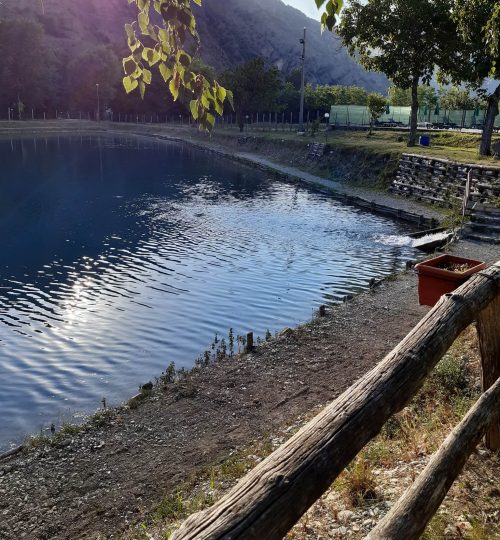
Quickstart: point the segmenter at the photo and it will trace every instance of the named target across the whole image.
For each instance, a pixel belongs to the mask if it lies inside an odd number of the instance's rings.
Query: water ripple
[[[215,333],[225,335],[231,326],[237,335],[253,330],[259,335],[306,320],[320,303],[337,303],[346,296],[366,289],[371,278],[389,274],[414,252],[407,245],[385,245],[379,241],[382,235],[396,236],[408,232],[390,221],[335,202],[323,194],[269,179],[266,175],[175,144],[156,143],[132,138],[75,136],[44,139],[44,143],[26,139],[1,142],[0,219],[3,247],[0,257],[0,403],[3,421],[0,427],[0,448],[43,426],[72,417],[78,411],[93,411],[104,395],[113,404],[133,394],[138,385],[159,374],[173,360],[177,366],[191,367],[196,357],[208,347]]]

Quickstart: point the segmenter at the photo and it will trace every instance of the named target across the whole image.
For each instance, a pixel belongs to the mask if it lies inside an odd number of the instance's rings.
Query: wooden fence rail
[[[379,433],[384,423],[407,404],[418,391],[433,368],[463,330],[475,320],[500,294],[500,261],[488,269],[478,273],[453,293],[442,297],[438,303],[406,337],[382,362],[358,381],[313,419],[288,441],[246,475],[234,488],[212,507],[187,519],[173,536],[174,540],[235,540],[280,540],[323,493],[366,444]],[[489,323],[482,326],[492,343],[499,339],[498,321],[491,323],[488,315]],[[493,362],[499,362],[498,357],[487,357]],[[487,350],[497,350],[491,344]]]

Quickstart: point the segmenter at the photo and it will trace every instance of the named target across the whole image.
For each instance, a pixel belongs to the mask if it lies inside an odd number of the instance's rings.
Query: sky
[[[314,0],[283,0],[285,4],[287,4],[301,10],[307,15],[312,18],[319,19],[320,15],[316,7]]]

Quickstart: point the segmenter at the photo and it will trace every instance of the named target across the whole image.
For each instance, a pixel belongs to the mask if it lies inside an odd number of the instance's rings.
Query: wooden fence
[[[460,424],[450,435],[417,480],[371,533],[369,539],[416,540],[441,503],[474,448],[486,431],[486,445],[492,449],[500,448],[500,262],[478,273],[453,293],[443,296],[438,303],[406,337],[382,362],[358,381],[314,418],[296,434],[246,475],[234,488],[212,507],[187,519],[173,536],[173,540],[243,540],[281,540],[306,511],[329,487],[335,479],[369,441],[376,436],[389,418],[404,408],[421,387],[427,377],[461,332],[473,322],[477,321],[483,372],[483,395]]]

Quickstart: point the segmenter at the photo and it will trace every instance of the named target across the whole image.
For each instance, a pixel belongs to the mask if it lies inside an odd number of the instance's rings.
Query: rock
[[[141,390],[144,391],[149,391],[153,390],[153,384],[151,381],[147,383],[143,385],[142,384]]]
[[[287,327],[288,328],[283,329],[279,334],[279,337],[284,337],[288,338],[289,337],[293,334],[293,330],[292,329]]]
[[[338,521],[342,522],[343,523],[347,523],[353,519],[355,515],[355,513],[351,511],[347,510],[343,510],[338,513]]]

